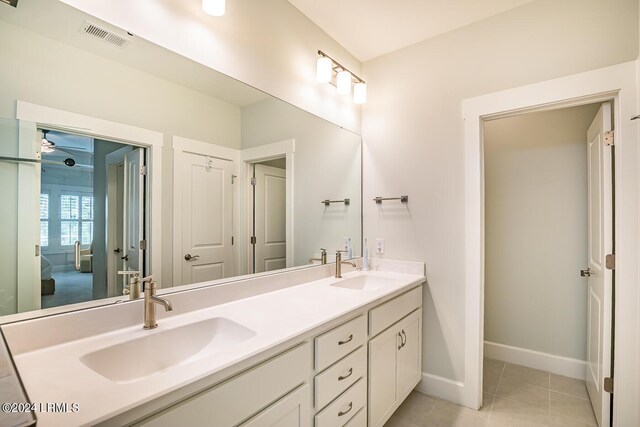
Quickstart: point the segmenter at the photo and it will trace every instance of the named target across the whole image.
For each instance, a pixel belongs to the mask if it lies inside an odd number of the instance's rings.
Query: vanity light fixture
[[[361,78],[354,74],[345,67],[320,50],[318,52],[319,58],[317,59],[316,78],[318,82],[325,83],[330,83],[335,85],[337,89],[337,94],[346,95],[350,94],[353,86],[353,102],[357,104],[365,104],[367,97],[367,87],[365,82]]]
[[[215,16],[223,16],[225,13],[225,4],[226,0],[202,0],[202,8],[204,12],[210,15]]]

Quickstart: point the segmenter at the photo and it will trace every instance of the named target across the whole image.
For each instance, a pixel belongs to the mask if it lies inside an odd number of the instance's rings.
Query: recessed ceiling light
[[[223,16],[225,13],[225,0],[202,0],[202,8],[204,12],[210,15],[215,16]]]

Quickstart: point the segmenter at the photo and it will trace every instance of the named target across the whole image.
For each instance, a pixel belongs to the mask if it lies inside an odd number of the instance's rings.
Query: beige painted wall
[[[587,160],[586,133],[600,105],[589,105],[555,111],[529,114],[486,122],[484,126],[485,170],[485,341],[581,360],[586,360],[587,294],[586,279],[580,277],[578,271],[587,265]]]
[[[463,125],[461,117],[461,101],[469,97],[633,60],[638,57],[638,0],[606,2],[598,0],[539,0],[483,21],[397,51],[364,64],[364,76],[369,86],[369,99],[363,114],[364,162],[364,201],[378,195],[410,195],[407,211],[386,215],[369,202],[364,205],[365,238],[386,237],[386,257],[425,262],[429,286],[425,288],[423,369],[427,373],[458,381],[464,381],[464,276],[464,180]]]

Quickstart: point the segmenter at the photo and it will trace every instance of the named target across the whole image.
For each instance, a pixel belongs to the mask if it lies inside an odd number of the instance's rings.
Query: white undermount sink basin
[[[393,284],[396,280],[388,278],[370,275],[361,275],[343,279],[330,285],[332,286],[356,290],[370,290],[375,289]]]
[[[196,358],[202,357],[229,346],[246,340],[256,335],[254,331],[226,318],[220,317],[205,320],[171,329],[150,331],[146,331],[146,335],[89,353],[81,357],[81,362],[97,373],[112,381],[120,383],[136,381]]]

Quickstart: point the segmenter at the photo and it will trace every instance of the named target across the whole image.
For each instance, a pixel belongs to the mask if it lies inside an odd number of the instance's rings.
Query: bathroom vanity
[[[422,321],[422,285],[425,280],[423,263],[376,260],[373,271],[348,271],[339,279],[334,277],[334,266],[327,265],[244,279],[231,283],[162,294],[173,303],[173,312],[158,312],[158,329],[142,330],[142,301],[135,301],[3,325],[2,329],[30,401],[77,403],[78,412],[36,412],[39,426],[76,425],[129,425],[152,426],[196,425],[221,426],[382,426],[421,379]]]

